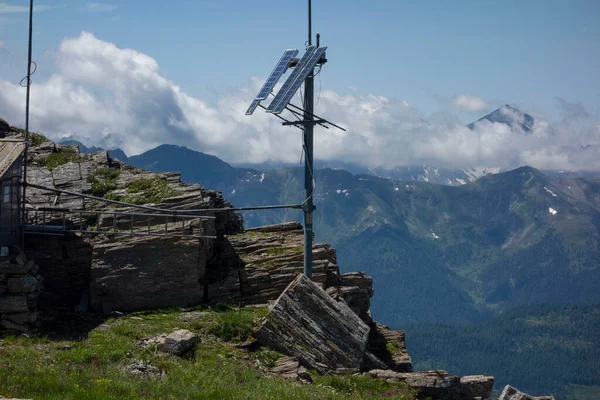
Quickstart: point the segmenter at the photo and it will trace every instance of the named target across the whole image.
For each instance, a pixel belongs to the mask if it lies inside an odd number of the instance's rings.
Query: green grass
[[[380,398],[384,393],[395,399],[413,399],[414,395],[403,385],[378,381],[368,377],[347,377],[319,376],[313,372],[314,385],[305,385],[265,376],[254,363],[257,359],[262,366],[267,368],[273,365],[280,354],[272,350],[262,349],[253,353],[248,353],[209,335],[217,324],[239,322],[243,327],[236,332],[241,336],[247,335],[247,322],[254,324],[266,312],[262,309],[250,308],[215,307],[199,309],[207,313],[195,320],[183,318],[180,309],[159,310],[136,313],[105,321],[110,328],[103,330],[92,330],[84,340],[48,339],[55,336],[50,332],[46,332],[49,336],[21,336],[0,338],[0,394],[8,397],[56,399],[126,399],[142,397],[152,399],[354,399]],[[189,329],[200,335],[201,339],[193,351],[184,358],[157,355],[152,349],[141,349],[134,343],[139,339],[158,333],[169,332],[176,328]],[[135,359],[141,359],[165,371],[167,377],[161,381],[146,380],[129,375],[121,369]]]
[[[87,182],[91,184],[91,194],[98,197],[107,197],[105,196],[118,187],[116,182],[120,175],[120,170],[115,168],[100,168],[91,173],[87,178]]]
[[[158,176],[150,178],[141,178],[128,184],[127,187],[127,192],[131,194],[120,198],[119,200],[130,203],[140,205],[153,203],[154,204],[160,204],[164,199],[177,196],[182,193],[171,188],[166,179]]]
[[[47,137],[40,133],[30,132],[29,137],[32,146],[38,146],[45,142],[48,142],[49,140]]]
[[[77,151],[71,148],[60,148],[56,151],[52,153],[45,158],[40,160],[40,163],[45,166],[50,170],[52,170],[57,167],[66,164],[70,162],[77,162],[81,160],[81,158]]]
[[[398,342],[394,341],[391,341],[386,343],[386,348],[390,354],[394,354],[397,353],[400,349],[400,345]]]
[[[281,247],[275,247],[273,248],[268,248],[264,250],[264,254],[265,253],[268,255],[274,256],[278,255],[282,255],[286,253],[286,249],[285,249]]]
[[[226,341],[243,341],[250,339],[256,327],[255,322],[256,311],[251,309],[250,313],[247,309],[242,309],[238,310],[232,310],[228,312],[219,313],[216,320],[210,329],[210,333]]]

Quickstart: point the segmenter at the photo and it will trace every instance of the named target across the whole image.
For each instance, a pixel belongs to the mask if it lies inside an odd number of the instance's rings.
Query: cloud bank
[[[484,100],[479,97],[475,96],[471,96],[462,94],[453,99],[453,104],[458,108],[463,109],[469,111],[484,111],[488,109],[488,106]]]
[[[263,81],[254,78],[246,88],[221,93],[214,105],[185,93],[183,89],[163,75],[156,60],[135,50],[119,48],[84,31],[78,37],[64,39],[55,54],[56,72],[43,82],[34,82],[32,87],[31,116],[32,128],[46,133],[53,138],[70,137],[107,148],[120,147],[130,155],[137,154],[164,143],[182,145],[215,155],[231,163],[298,162],[301,152],[301,133],[298,129],[281,126],[279,120],[259,110],[252,117],[244,116],[245,110]],[[325,90],[319,95],[318,114],[347,128],[347,132],[315,128],[315,158],[351,162],[369,166],[389,167],[427,163],[442,167],[513,167],[526,164],[545,169],[586,170],[600,170],[600,157],[594,143],[600,143],[600,124],[581,105],[562,102],[565,118],[555,125],[537,118],[532,134],[515,133],[505,124],[482,121],[471,131],[450,114],[440,113],[424,121],[420,113],[403,100],[373,95],[343,94]],[[0,114],[15,125],[21,124],[26,91],[13,83],[0,79]],[[462,106],[481,106],[486,102],[470,101],[466,96]]]

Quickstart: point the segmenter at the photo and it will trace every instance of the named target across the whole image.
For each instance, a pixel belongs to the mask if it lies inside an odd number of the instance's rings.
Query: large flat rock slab
[[[289,285],[273,305],[265,319],[255,334],[260,343],[288,355],[297,357],[304,366],[321,371],[334,370],[340,368],[362,368],[370,329],[344,302],[338,302],[303,274],[299,274]]]
[[[552,400],[555,398],[551,396],[547,396],[535,397],[530,395],[522,392],[515,388],[509,385],[506,385],[502,393],[499,398],[499,400]]]
[[[372,370],[367,373],[372,377],[394,382],[403,382],[418,391],[419,395],[423,396],[427,396],[437,400],[479,400],[488,399],[491,393],[494,381],[494,377],[480,375],[460,377],[449,374],[445,371],[441,370],[410,372],[398,372],[390,370]]]

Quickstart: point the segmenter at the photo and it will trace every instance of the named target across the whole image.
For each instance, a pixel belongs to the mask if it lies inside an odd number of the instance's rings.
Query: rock
[[[23,324],[34,323],[38,320],[38,316],[37,312],[25,312],[27,313],[5,314],[3,319],[7,319],[17,324]]]
[[[260,343],[288,355],[297,357],[303,366],[320,371],[324,369],[333,370],[340,368],[362,368],[366,348],[368,340],[369,328],[357,315],[344,304],[334,300],[321,288],[304,275],[300,273],[289,285],[272,307],[255,334]]]
[[[10,295],[6,296],[0,296],[0,313],[20,313],[29,311],[27,300],[27,296],[23,295]]]
[[[14,263],[8,261],[0,262],[0,274],[13,275],[24,275],[28,273],[35,264],[33,260],[27,262],[23,260],[23,256],[20,255],[15,258]]]
[[[372,377],[386,380],[394,382],[404,382],[409,386],[417,390],[420,396],[428,396],[435,399],[452,400],[470,400],[460,396],[460,378],[440,370],[434,371],[409,372],[405,373],[388,370],[370,370],[367,374]]]
[[[160,334],[150,338],[140,340],[138,344],[143,347],[155,347],[160,352],[178,356],[182,356],[193,349],[194,345],[198,342],[199,338],[194,334],[188,330],[180,329],[181,330],[176,330],[169,334]]]
[[[302,230],[303,228],[301,224],[297,222],[288,222],[284,223],[278,224],[245,229],[244,232],[261,232],[265,233],[282,232],[298,230]]]
[[[180,314],[180,318],[181,318],[185,321],[196,321],[202,319],[211,314],[208,312],[195,311],[191,311],[189,312],[184,312]]]
[[[94,245],[91,269],[91,307],[107,314],[116,309],[126,311],[163,307],[192,305],[201,302],[203,293],[202,276],[201,272],[207,261],[206,257],[199,257],[199,241],[169,237],[133,237],[131,238],[106,239]]]
[[[161,380],[165,378],[165,372],[158,368],[144,361],[140,360],[135,360],[130,364],[123,368],[126,372],[139,377],[147,379],[157,380]]]
[[[218,299],[225,290],[217,282],[226,282],[225,272],[233,266],[239,265],[238,269],[232,270],[240,285],[242,304],[266,304],[271,300],[276,300],[289,284],[299,273],[303,272],[303,230],[301,225],[297,223],[287,223],[250,229],[242,234],[227,236],[226,248],[227,252],[221,252],[219,263],[212,263],[209,267],[209,299]],[[332,283],[336,283],[339,275],[339,269],[336,264],[335,250],[325,244],[314,244],[313,249],[313,273],[311,280],[326,288]]]
[[[460,378],[460,389],[461,397],[465,399],[474,399],[478,398],[483,399],[487,399],[491,394],[494,382],[494,377],[491,376],[476,375],[472,376],[465,376]]]
[[[18,331],[24,333],[29,332],[31,327],[27,324],[18,324],[13,322],[9,320],[3,319],[0,323],[4,328],[11,330]]]
[[[276,361],[275,366],[269,370],[269,374],[296,381],[299,381],[303,383],[311,383],[313,382],[312,378],[306,369],[300,365],[300,363],[297,357],[282,357]]]
[[[555,399],[551,396],[535,397],[522,392],[515,388],[509,385],[506,385],[501,394],[499,400],[542,400]]]
[[[9,278],[7,281],[8,291],[11,293],[31,293],[36,291],[38,287],[38,283],[35,277],[29,275],[21,277]]]
[[[406,349],[405,335],[403,331],[395,331],[384,325],[375,322],[370,325],[371,328],[369,337],[368,350],[380,359],[385,362],[388,368],[398,372],[412,372],[412,361]]]
[[[13,257],[12,262],[12,263],[18,265],[23,266],[27,264],[27,259],[26,255],[22,252],[19,252]]]
[[[0,295],[2,295],[8,291],[8,286],[6,285],[0,284]]]
[[[364,369],[368,371],[369,370],[377,369],[384,370],[388,369],[388,368],[387,364],[372,353],[368,351],[365,352],[364,365]]]
[[[236,348],[244,350],[253,351],[259,348],[260,345],[257,340],[250,340],[234,345]]]
[[[338,375],[345,376],[352,375],[356,375],[360,373],[360,370],[355,368],[339,368],[335,370],[334,369],[333,374]]]

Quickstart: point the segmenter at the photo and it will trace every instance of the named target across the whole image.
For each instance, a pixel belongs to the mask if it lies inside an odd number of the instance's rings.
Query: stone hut
[[[6,255],[10,246],[18,244],[20,240],[21,231],[20,210],[20,189],[21,177],[23,154],[25,147],[23,142],[15,139],[0,139],[0,254]]]

